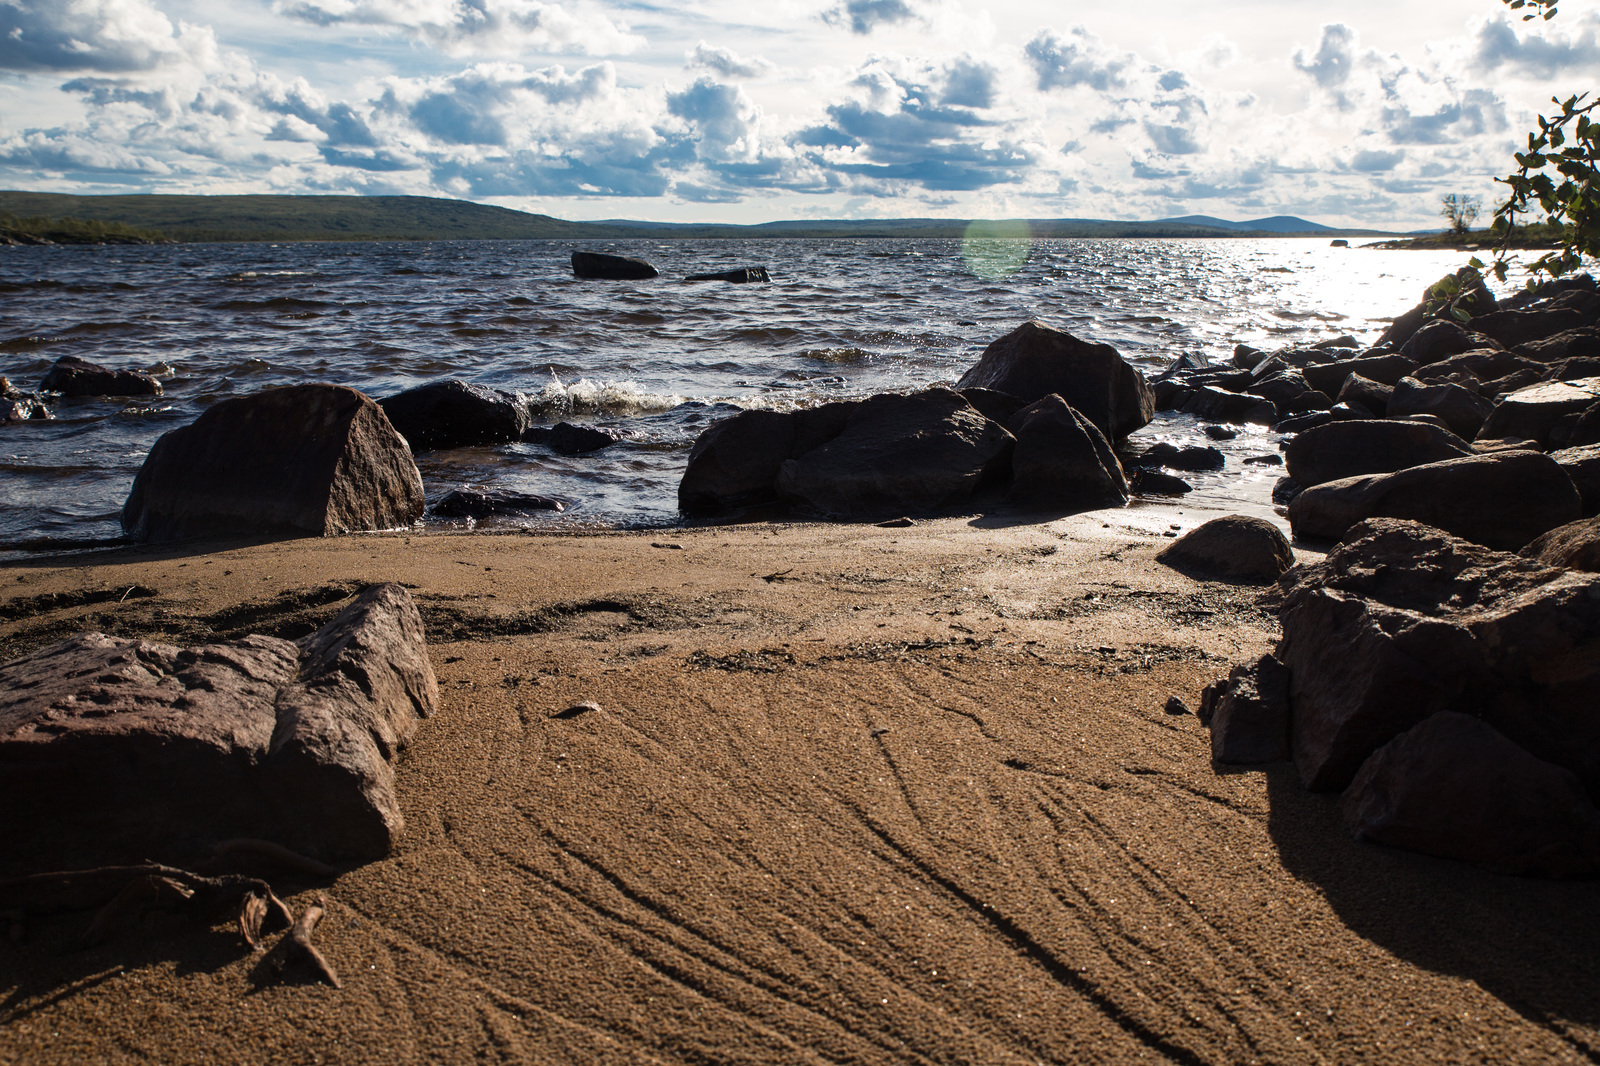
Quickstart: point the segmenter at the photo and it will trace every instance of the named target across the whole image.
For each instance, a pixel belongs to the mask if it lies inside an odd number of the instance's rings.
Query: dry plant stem
[[[295,921],[289,933],[280,944],[283,952],[278,961],[279,971],[288,961],[295,960],[304,962],[324,981],[335,989],[341,989],[342,985],[334,970],[311,942],[311,936],[324,914],[325,898],[319,897],[319,905],[309,906]]]
[[[111,927],[119,922],[130,912],[150,903],[163,902],[181,905],[188,902],[195,894],[194,890],[169,877],[153,874],[147,874],[128,881],[121,891],[102,908],[77,942],[78,949],[87,948],[99,943]]]

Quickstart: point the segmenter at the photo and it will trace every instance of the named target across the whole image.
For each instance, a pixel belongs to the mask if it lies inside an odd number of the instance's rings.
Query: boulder
[[[1588,326],[1566,331],[1534,341],[1525,342],[1514,347],[1516,354],[1542,364],[1552,364],[1573,358],[1600,358],[1600,326]]]
[[[1582,516],[1592,516],[1600,512],[1600,445],[1585,445],[1563,449],[1550,453],[1550,457],[1559,464],[1580,494]]]
[[[1455,710],[1481,717],[1534,756],[1573,771],[1593,798],[1600,794],[1600,717],[1593,713],[1600,663],[1591,650],[1600,640],[1600,575],[1558,569],[1487,548],[1410,521],[1373,520],[1358,527],[1322,561],[1286,574],[1280,616],[1282,636],[1275,654],[1290,669],[1293,754],[1306,787],[1336,791],[1344,788],[1371,752],[1438,711]]]
[[[1286,760],[1289,756],[1289,678],[1286,669],[1272,655],[1264,655],[1256,664],[1236,666],[1213,694],[1208,688],[1211,704],[1207,724],[1210,730],[1213,761],[1220,764],[1256,764]]]
[[[1589,877],[1600,875],[1600,815],[1572,772],[1533,757],[1480,719],[1449,711],[1437,713],[1388,742],[1367,759],[1339,802],[1343,819],[1357,839],[1483,866],[1500,873],[1554,877]]]
[[[1486,382],[1498,379],[1522,370],[1531,370],[1542,373],[1545,365],[1506,350],[1486,349],[1474,349],[1454,355],[1426,366],[1420,366],[1408,375],[1425,384],[1455,380],[1457,375],[1465,374],[1478,381]]]
[[[603,253],[574,251],[571,256],[571,265],[575,277],[583,279],[618,280],[643,280],[657,277],[659,273],[654,266],[642,259]]]
[[[1378,355],[1307,366],[1301,372],[1309,387],[1323,393],[1331,399],[1336,397],[1346,378],[1353,373],[1382,384],[1392,385],[1402,377],[1415,371],[1420,364],[1395,352]]]
[[[981,415],[960,394],[947,388],[935,388],[911,395],[882,394],[861,402],[850,412],[843,431],[824,444],[781,463],[776,480],[778,496],[806,510],[833,517],[851,518],[931,512],[964,505],[977,487],[1004,467],[1015,440],[1004,428]]]
[[[1008,504],[1037,510],[1074,511],[1126,504],[1128,487],[1122,466],[1099,428],[1053,393],[1028,406],[1015,415],[1007,427],[1017,442],[1011,460],[1013,479],[1006,498]]]
[[[1185,479],[1153,469],[1139,468],[1132,471],[1127,477],[1131,494],[1139,496],[1179,496],[1193,491],[1193,486]]]
[[[1350,477],[1309,487],[1289,505],[1288,516],[1295,536],[1338,539],[1359,522],[1376,517],[1412,519],[1491,548],[1514,552],[1544,532],[1581,517],[1581,501],[1577,490],[1558,462],[1541,453],[1516,450],[1425,464],[1390,473]]]
[[[539,495],[500,490],[486,491],[463,489],[447,492],[431,509],[433,514],[440,517],[477,519],[518,515],[533,511],[563,511],[566,505],[558,499]]]
[[[409,448],[377,404],[355,390],[342,386],[311,384],[278,388],[217,402],[191,424],[168,432],[158,439],[139,470],[121,514],[122,527],[137,540],[166,541],[213,535],[327,535],[408,527],[423,515],[424,499],[421,478]]]
[[[1479,433],[1486,438],[1521,437],[1535,440],[1543,447],[1548,447],[1551,430],[1566,414],[1582,412],[1600,399],[1600,377],[1568,381],[1555,381],[1534,385],[1503,396],[1485,421]]]
[[[599,450],[609,446],[624,438],[624,434],[619,431],[587,425],[579,425],[563,421],[552,427],[531,427],[522,434],[523,442],[542,444],[558,454],[577,455]]]
[[[220,839],[258,837],[323,858],[373,859],[387,854],[403,827],[390,764],[437,702],[437,687],[425,647],[422,623],[405,588],[393,584],[368,587],[328,625],[297,642],[259,635],[188,649],[88,632],[0,667],[0,801],[7,813],[0,835],[6,854],[34,856],[44,863],[141,861],[193,855]]]
[[[1245,580],[1274,581],[1294,564],[1294,553],[1286,537],[1274,524],[1264,519],[1240,515],[1226,515],[1206,522],[1180,537],[1156,556],[1157,560],[1172,566]]]
[[[69,355],[59,358],[39,385],[42,391],[59,393],[66,396],[162,396],[162,387],[154,376],[146,372],[130,370],[114,370]]]
[[[1591,516],[1554,529],[1533,540],[1520,551],[1519,555],[1545,565],[1600,573],[1600,516]]]
[[[416,387],[379,401],[389,419],[415,450],[423,451],[519,441],[530,427],[531,417],[526,404],[516,394],[478,384],[449,379]]]
[[[693,274],[685,276],[684,280],[688,282],[715,281],[726,281],[732,283],[763,283],[770,282],[768,271],[762,265],[752,267],[743,267],[725,271]],[[652,272],[642,277],[656,276],[653,267]],[[639,262],[637,259],[630,262]]]
[[[1271,425],[1279,419],[1278,407],[1270,401],[1245,393],[1235,393],[1213,386],[1203,386],[1187,390],[1174,399],[1175,409],[1206,420],[1239,424],[1245,423]]]
[[[961,395],[977,410],[986,417],[1002,425],[1006,425],[1016,413],[1027,405],[1023,400],[1009,394],[985,388],[973,387],[959,390]]]
[[[1303,486],[1309,487],[1353,476],[1384,473],[1474,454],[1469,444],[1452,433],[1429,424],[1418,422],[1368,419],[1332,422],[1302,430],[1283,446],[1288,474]]]
[[[1402,378],[1393,389],[1387,411],[1390,417],[1399,418],[1422,414],[1433,415],[1443,421],[1457,437],[1468,442],[1475,437],[1494,408],[1494,403],[1459,385],[1450,383],[1424,384],[1413,378]]]
[[[1029,321],[988,345],[977,363],[957,382],[957,389],[980,387],[1008,393],[1030,403],[1054,393],[1096,425],[1108,440],[1118,440],[1149,423],[1154,413],[1154,396],[1142,375],[1111,346],[1084,341],[1042,322]]]
[[[1414,360],[1419,364],[1428,365],[1469,350],[1498,347],[1495,342],[1448,319],[1434,319],[1423,326],[1400,348],[1401,355]]]
[[[1568,429],[1566,439],[1563,443],[1563,447],[1576,447],[1600,443],[1600,401],[1578,414]]]
[[[1378,339],[1375,347],[1401,347],[1427,322],[1436,317],[1447,317],[1452,309],[1459,309],[1471,315],[1485,314],[1497,308],[1496,300],[1486,286],[1480,273],[1472,266],[1464,266],[1453,274],[1445,276],[1425,290],[1421,302],[1395,320]]]
[[[1395,390],[1394,386],[1385,385],[1366,378],[1358,374],[1351,374],[1346,379],[1337,395],[1337,401],[1345,403],[1358,404],[1381,418],[1387,412],[1390,399]]]
[[[1192,446],[1180,448],[1166,441],[1159,441],[1130,460],[1139,466],[1157,466],[1193,472],[1222,471],[1227,463],[1224,454],[1217,448]]]
[[[1318,426],[1329,424],[1337,420],[1330,411],[1314,411],[1291,417],[1274,423],[1272,428],[1276,432],[1292,436]]]
[[[760,410],[744,411],[713,424],[700,434],[691,450],[678,490],[679,508],[687,515],[705,515],[745,506],[779,502],[777,480],[781,464],[820,447],[843,432],[859,402],[845,401],[792,412]]]
[[[1507,347],[1524,345],[1595,324],[1600,318],[1600,294],[1582,289],[1567,291],[1523,309],[1503,309],[1473,318],[1470,324],[1473,330],[1491,338]]]

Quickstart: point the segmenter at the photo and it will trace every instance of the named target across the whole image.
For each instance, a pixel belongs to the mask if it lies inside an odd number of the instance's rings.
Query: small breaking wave
[[[528,400],[529,409],[537,417],[547,418],[574,415],[631,415],[669,410],[684,402],[685,396],[650,392],[631,381],[599,381],[583,378],[566,385],[553,375],[551,381]]]

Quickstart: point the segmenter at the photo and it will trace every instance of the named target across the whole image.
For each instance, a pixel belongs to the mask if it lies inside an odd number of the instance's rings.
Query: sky
[[[1526,22],[1495,0],[1442,4],[1402,0],[1144,0],[1140,3],[1004,0],[332,0],[0,0],[0,188],[77,193],[294,193],[444,196],[576,219],[759,222],[779,219],[901,217],[1154,219],[1200,213],[1239,221],[1287,213],[1331,225],[1404,230],[1437,227],[1440,196],[1452,192],[1483,198],[1486,221],[1516,149],[1552,98],[1600,88],[1600,0],[1563,0],[1555,20]]]

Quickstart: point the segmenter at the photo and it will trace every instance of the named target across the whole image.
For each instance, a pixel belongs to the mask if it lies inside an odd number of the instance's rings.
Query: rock
[[[515,394],[483,385],[451,379],[416,387],[379,401],[389,420],[417,451],[506,443],[520,440],[529,427],[531,418],[525,403]]]
[[[1317,426],[1329,424],[1337,420],[1329,411],[1313,411],[1276,422],[1272,428],[1277,432],[1290,435],[1297,434]]]
[[[1544,454],[1526,451],[1510,451],[1414,466],[1392,473],[1367,475],[1326,482],[1306,489],[1288,507],[1288,518],[1297,537],[1338,539],[1359,522],[1376,517],[1411,519],[1492,548],[1513,552],[1546,531],[1581,517],[1581,502],[1577,489],[1557,462]]]
[[[1600,443],[1600,402],[1587,408],[1577,416],[1568,431],[1564,447],[1576,447]]]
[[[1141,374],[1110,345],[1087,342],[1039,321],[1030,321],[991,343],[977,362],[957,382],[957,389],[981,387],[1008,393],[1030,403],[1054,393],[1097,426],[1108,440],[1118,440],[1149,423],[1154,413],[1154,396]]]
[[[1314,343],[1310,347],[1316,350],[1343,350],[1358,349],[1361,345],[1352,334],[1343,334]]]
[[[1485,382],[1479,387],[1479,394],[1490,399],[1512,393],[1547,380],[1550,376],[1548,371],[1542,371],[1531,368],[1525,368],[1503,377]],[[1593,370],[1576,376],[1593,376],[1600,371],[1600,362]],[[1461,382],[1464,387],[1472,387],[1466,383]]]
[[[1220,450],[1212,447],[1189,447],[1179,448],[1169,442],[1160,441],[1133,458],[1133,462],[1141,466],[1159,466],[1193,472],[1222,471],[1226,464],[1225,456]]]
[[[1212,386],[1205,386],[1187,390],[1176,402],[1176,409],[1203,419],[1238,424],[1248,423],[1271,426],[1279,417],[1276,406],[1270,401],[1248,394],[1237,394]]]
[[[18,389],[6,378],[0,375],[0,424],[34,420],[50,420],[54,417],[45,402],[36,395]]]
[[[1595,325],[1600,318],[1600,294],[1583,290],[1570,290],[1524,309],[1505,309],[1474,317],[1470,324],[1473,330],[1491,338],[1507,347],[1529,344],[1573,330]]]
[[[859,402],[845,401],[792,412],[756,410],[742,412],[711,425],[700,434],[692,448],[678,490],[679,508],[686,514],[710,514],[739,507],[778,502],[779,496],[776,484],[781,464],[818,448],[842,433]]]
[[[1213,762],[1221,764],[1256,764],[1286,760],[1289,755],[1289,676],[1283,665],[1271,655],[1265,655],[1254,665],[1235,667],[1224,685],[1214,696],[1214,707],[1209,722]]]
[[[1480,382],[1492,381],[1525,369],[1543,371],[1543,364],[1505,350],[1487,349],[1474,349],[1454,355],[1426,366],[1421,366],[1408,375],[1425,385],[1454,380],[1457,375],[1465,374]]]
[[[1227,515],[1208,521],[1192,530],[1161,551],[1155,558],[1168,565],[1249,580],[1275,581],[1295,563],[1294,552],[1287,539],[1273,523],[1260,518],[1238,515]]]
[[[1554,529],[1533,540],[1520,551],[1519,555],[1547,566],[1568,568],[1600,573],[1600,516],[1591,516]]]
[[[1007,424],[1015,414],[1027,405],[1023,400],[1009,394],[985,388],[973,387],[959,390],[961,395],[976,409],[987,418],[1003,426]]]
[[[1329,404],[1326,397],[1310,388],[1301,370],[1289,368],[1254,380],[1245,391],[1249,394],[1270,401],[1280,413],[1318,409],[1325,409]]]
[[[1037,401],[1016,414],[1007,427],[1017,442],[1011,460],[1013,479],[1005,500],[1010,505],[1040,510],[1073,511],[1126,504],[1128,487],[1122,466],[1099,428],[1053,393]]]
[[[141,371],[109,369],[68,354],[57,360],[40,384],[41,391],[60,393],[65,396],[160,396],[163,388],[153,375]]]
[[[27,852],[50,864],[86,858],[100,862],[137,861],[189,855],[222,838],[257,837],[321,857],[371,859],[387,854],[403,826],[389,763],[437,704],[437,686],[427,657],[421,620],[406,590],[393,584],[368,587],[328,625],[296,643],[262,635],[188,649],[88,632],[0,667],[0,802],[8,812],[0,836],[8,855]]]
[[[523,442],[542,444],[558,454],[575,455],[587,453],[608,447],[624,437],[620,431],[585,425],[578,425],[564,421],[551,428],[533,427],[524,432],[522,438]]]
[[[1194,486],[1181,478],[1150,469],[1135,469],[1129,477],[1129,485],[1133,495],[1146,496],[1156,495],[1173,496],[1183,495],[1192,491]]]
[[[595,252],[574,251],[570,257],[574,276],[583,279],[620,280],[643,280],[657,277],[659,273],[654,266],[642,259]]]
[[[1600,794],[1600,718],[1593,713],[1593,695],[1600,682],[1600,661],[1586,650],[1600,642],[1600,575],[1557,569],[1485,548],[1416,523],[1376,519],[1361,525],[1320,563],[1298,568],[1285,577],[1280,619],[1284,632],[1275,654],[1290,668],[1293,754],[1303,781],[1313,789],[1342,790],[1371,752],[1438,711],[1455,710],[1481,717],[1534,756],[1574,771],[1592,798]]]
[[[396,432],[379,406],[355,390],[340,386],[316,384],[289,386],[219,401],[190,424],[159,437],[141,466],[121,514],[122,527],[133,537],[157,542],[223,534],[270,535],[327,535],[408,527],[423,515],[424,498],[421,478],[405,440]]]
[[[1284,453],[1288,474],[1306,488],[1357,475],[1385,473],[1474,454],[1469,444],[1452,433],[1424,423],[1389,420],[1349,420],[1304,429],[1285,444]]]
[[[1388,416],[1397,418],[1421,414],[1433,415],[1442,420],[1454,434],[1464,440],[1471,440],[1476,436],[1496,405],[1468,389],[1456,384],[1438,384],[1426,385],[1413,378],[1403,378],[1393,389],[1388,408]]]
[[[1480,334],[1465,329],[1453,321],[1446,319],[1435,319],[1422,326],[1400,349],[1401,355],[1425,365],[1471,350],[1496,347],[1496,343]]]
[[[516,515],[541,510],[560,512],[566,508],[563,502],[551,497],[502,490],[484,491],[466,489],[449,491],[432,507],[432,513],[438,517],[482,519],[490,517]]]
[[[1347,400],[1337,403],[1329,409],[1329,414],[1337,421],[1352,421],[1373,420],[1377,418],[1377,414],[1363,405],[1352,400]]]
[[[1330,247],[1337,248],[1349,248],[1349,243],[1347,239],[1334,239],[1330,241]]]
[[[1281,466],[1285,464],[1281,455],[1269,453],[1244,457],[1243,463],[1247,465],[1266,466]]]
[[[1525,342],[1514,347],[1516,354],[1541,364],[1552,364],[1578,357],[1600,358],[1600,326],[1588,326],[1562,332],[1533,341]]]
[[[1600,445],[1585,445],[1564,449],[1550,453],[1550,457],[1559,464],[1580,493],[1582,516],[1592,516],[1600,512]]]
[[[1416,370],[1420,365],[1416,361],[1394,353],[1306,366],[1301,372],[1309,387],[1319,391],[1331,398],[1335,398],[1347,377],[1353,373],[1382,384],[1392,385],[1402,377]]]
[[[1420,303],[1396,319],[1380,337],[1375,347],[1399,347],[1404,345],[1422,325],[1434,318],[1448,316],[1453,307],[1473,315],[1489,313],[1498,308],[1495,299],[1486,286],[1480,273],[1472,266],[1464,266],[1452,275],[1448,275],[1428,287]]]
[[[1291,477],[1286,476],[1278,478],[1273,487],[1271,498],[1274,504],[1281,507],[1287,507],[1305,488]]]
[[[1186,703],[1176,695],[1169,697],[1164,706],[1164,710],[1168,715],[1179,716],[1193,713]]]
[[[692,274],[683,279],[688,282],[715,281],[725,281],[733,283],[762,283],[771,282],[766,267],[755,266],[738,268],[726,271]],[[652,272],[644,277],[656,276],[653,267]]]
[[[1247,344],[1241,343],[1235,345],[1232,355],[1232,364],[1242,369],[1251,369],[1269,357],[1269,353]]]
[[[1203,431],[1208,438],[1220,441],[1231,440],[1237,438],[1239,432],[1225,426],[1215,424],[1203,426]]]
[[[1393,386],[1384,385],[1353,373],[1347,377],[1337,396],[1339,402],[1358,404],[1380,417],[1384,416],[1388,409],[1389,401],[1395,390]]]
[[[1367,759],[1339,803],[1342,817],[1357,839],[1431,855],[1470,862],[1501,873],[1554,877],[1588,877],[1600,875],[1600,816],[1572,772],[1537,759],[1479,719],[1448,711],[1433,715],[1390,741]]]
[[[1582,412],[1600,399],[1600,377],[1567,382],[1548,382],[1522,389],[1502,397],[1486,420],[1479,434],[1487,438],[1522,437],[1538,441],[1541,447],[1548,447],[1551,430],[1566,414]]]
[[[1004,464],[1014,441],[1005,429],[981,415],[958,393],[945,387],[908,395],[882,394],[861,402],[850,413],[843,431],[826,443],[781,463],[775,484],[780,497],[807,510],[833,517],[858,518],[936,511],[964,505],[974,490]]]

